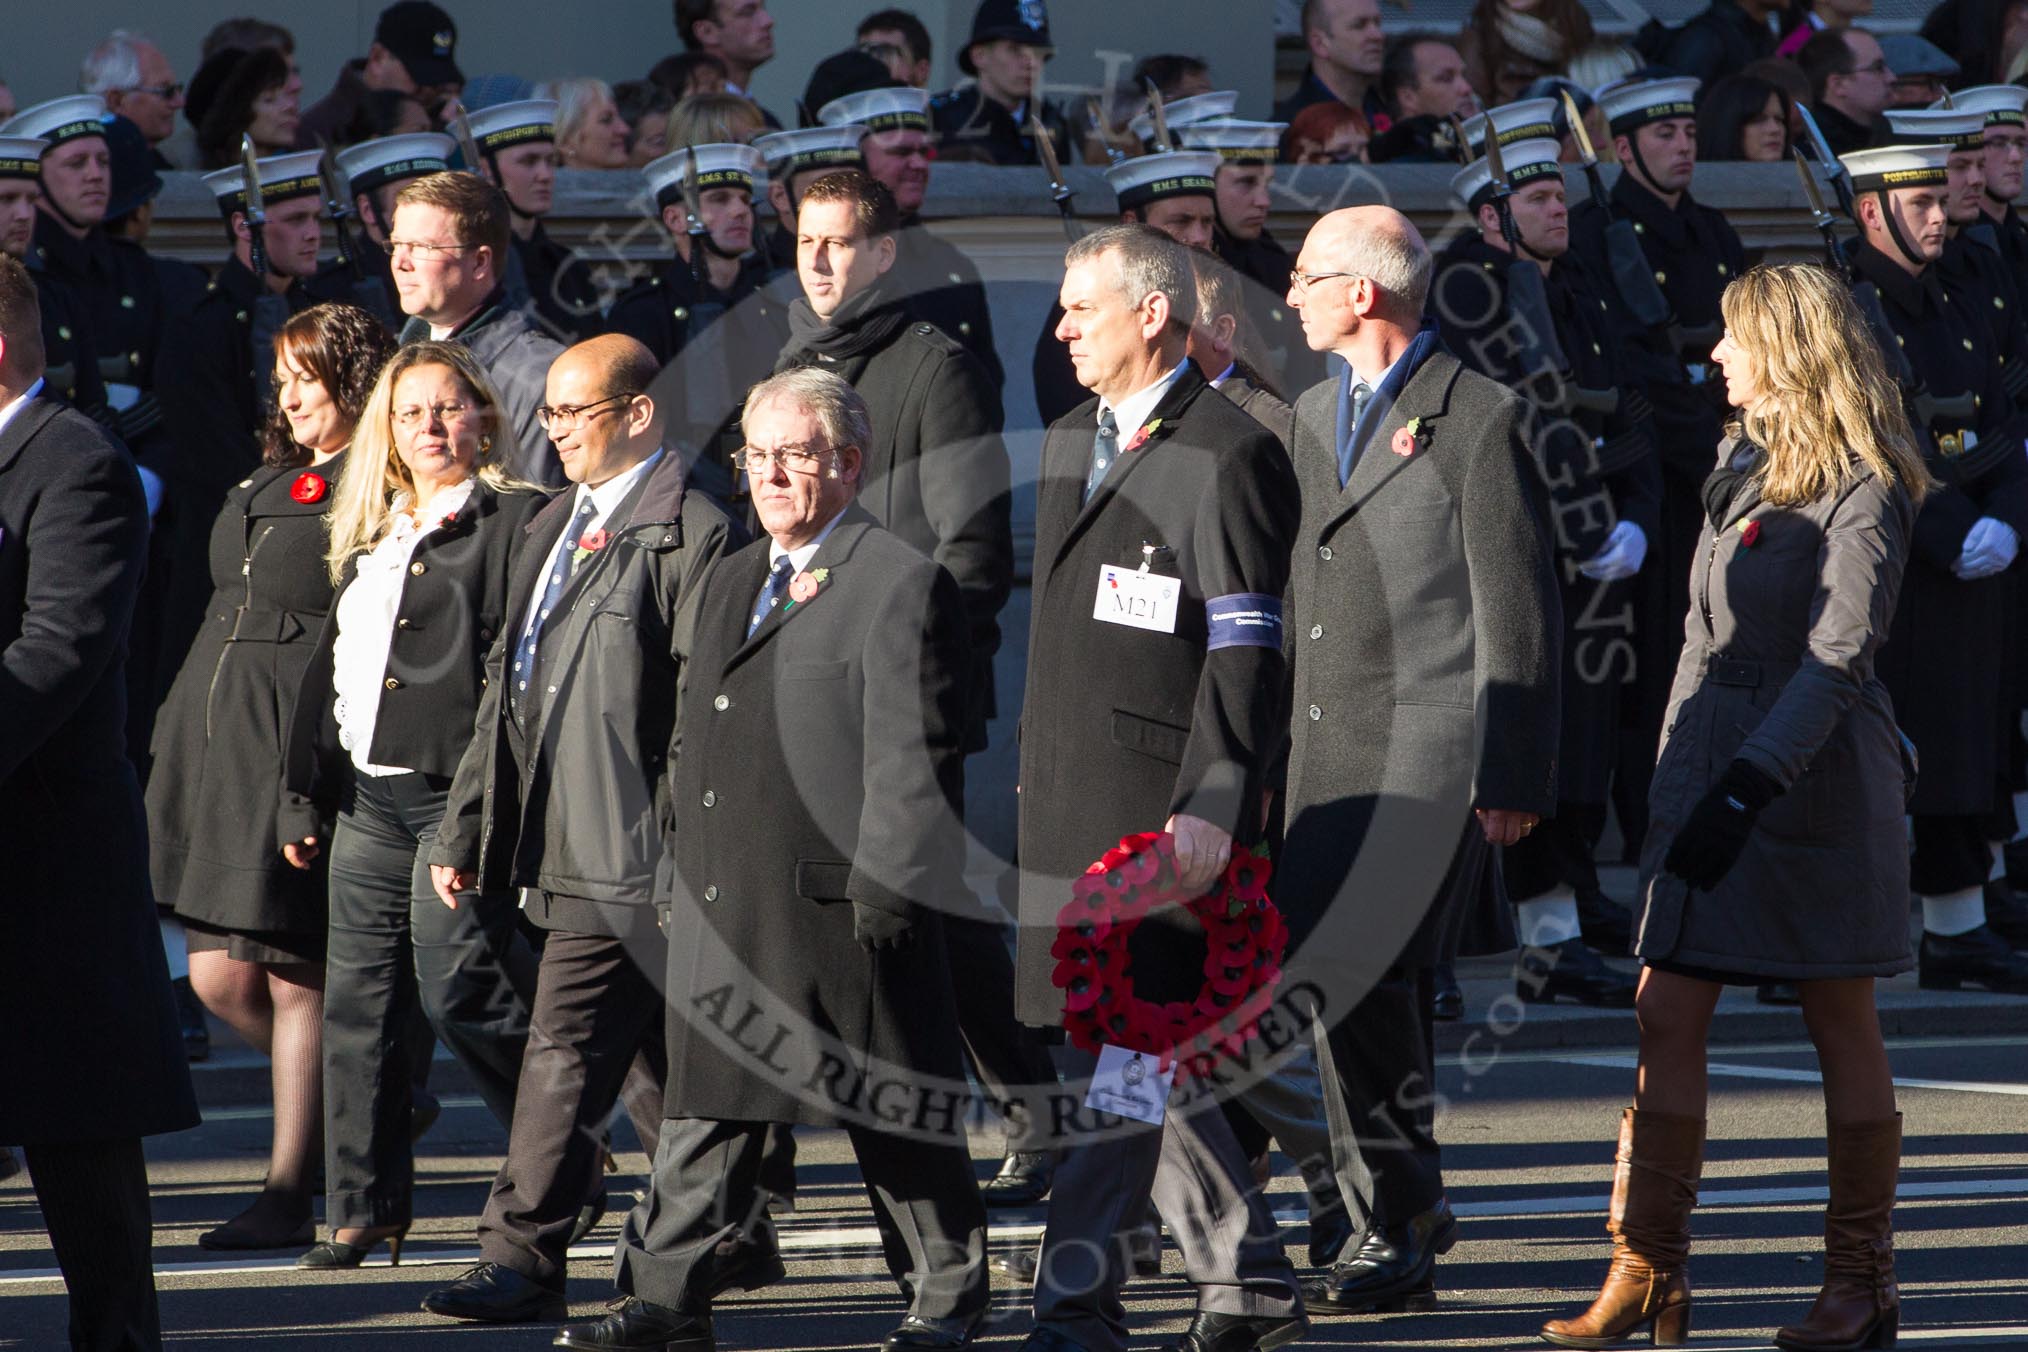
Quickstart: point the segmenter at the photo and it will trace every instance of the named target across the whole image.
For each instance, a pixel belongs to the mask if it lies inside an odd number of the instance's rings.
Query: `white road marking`
[[[1922,1089],[2028,1097],[2028,1084],[1896,1077],[1893,1082],[1897,1088]],[[1707,1074],[1716,1077],[1822,1084],[1820,1072],[1778,1067],[1753,1066],[1714,1062],[1707,1065]],[[1573,1065],[1625,1069],[1633,1069],[1639,1064],[1636,1056],[1621,1054],[1575,1054],[1565,1053],[1549,1059]]]

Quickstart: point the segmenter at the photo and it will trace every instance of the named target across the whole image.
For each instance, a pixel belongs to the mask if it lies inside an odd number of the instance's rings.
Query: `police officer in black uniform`
[[[204,178],[224,218],[233,250],[193,311],[173,321],[159,369],[163,408],[176,443],[163,514],[172,557],[161,650],[174,669],[200,626],[212,586],[208,555],[211,527],[229,488],[261,464],[258,429],[272,397],[273,337],[289,316],[318,302],[304,283],[317,272],[322,189],[317,170],[319,155],[313,151],[266,158],[256,164],[267,223],[261,230],[266,276],[257,276],[242,168],[217,170]]]
[[[657,398],[670,420],[670,436],[680,444],[702,452],[693,468],[693,483],[722,502],[731,499],[735,479],[730,454],[741,443],[735,422],[746,388],[771,373],[775,359],[788,337],[787,305],[798,294],[793,275],[771,267],[754,245],[753,188],[764,164],[760,150],[741,144],[704,144],[663,156],[643,168],[677,252],[645,280],[619,296],[607,318],[607,330],[640,340],[664,368],[665,393]],[[685,184],[693,175],[702,233],[690,234]],[[677,361],[694,340],[712,334],[687,360]]]
[[[377,316],[395,333],[406,322],[393,280],[388,241],[395,196],[409,180],[448,170],[457,144],[443,133],[408,133],[361,142],[335,153],[336,169],[351,200],[352,226],[339,230],[339,256],[324,266],[308,285],[311,293],[322,298],[350,302]]]
[[[1871,283],[1895,346],[1885,354],[1910,398],[1914,431],[1940,487],[1927,496],[1918,514],[1900,599],[1878,665],[1903,731],[1914,744],[1922,765],[1909,806],[1912,823],[1911,889],[1923,902],[1924,932],[1918,954],[1921,985],[1954,990],[1968,983],[1999,991],[2028,993],[2028,958],[2011,950],[2028,942],[2028,917],[1989,910],[1985,887],[1993,866],[1993,841],[2011,835],[2011,799],[2004,782],[2005,726],[2014,711],[2006,658],[2015,609],[2013,565],[2028,518],[2028,463],[2021,454],[2023,422],[2006,393],[2001,363],[1975,295],[1947,288],[1936,266],[1946,243],[1949,144],[1877,147],[1840,156],[1857,197],[1862,238],[1850,255],[1855,283]]]
[[[1467,365],[1520,392],[1535,405],[1534,448],[1549,488],[1563,613],[1561,734],[1555,813],[1504,852],[1503,867],[1524,948],[1516,989],[1521,999],[1623,1007],[1633,1004],[1634,979],[1604,963],[1583,940],[1577,897],[1599,891],[1593,853],[1604,824],[1608,782],[1619,735],[1619,703],[1635,669],[1633,580],[1643,568],[1659,526],[1660,473],[1646,403],[1633,393],[1619,354],[1609,304],[1579,259],[1571,256],[1558,141],[1541,136],[1508,141],[1508,115],[1522,131],[1536,128],[1530,113],[1495,109],[1491,133],[1501,137],[1509,194],[1502,203],[1487,159],[1476,160],[1453,178],[1453,192],[1474,216],[1477,229],[1460,234],[1437,260],[1429,307],[1447,345]],[[1534,313],[1514,285],[1524,267],[1540,278],[1547,309]]]
[[[860,144],[867,172],[890,189],[902,214],[896,262],[884,284],[909,298],[915,316],[938,327],[979,359],[996,387],[1004,385],[1005,373],[995,348],[986,291],[976,266],[957,248],[924,227],[919,213],[927,188],[934,152],[926,91],[899,84],[883,74],[883,85],[842,95],[816,110],[821,125],[856,125],[866,128]]]
[[[1067,118],[1056,103],[1038,97],[1041,71],[1053,48],[1044,0],[983,0],[976,11],[970,38],[957,57],[960,70],[975,81],[935,96],[930,107],[942,157],[998,164],[1033,165],[1041,163],[1032,137],[1031,116],[1038,116],[1054,142],[1059,163],[1070,163],[1073,143]]]
[[[1658,556],[1637,582],[1638,664],[1614,795],[1624,835],[1635,848],[1645,829],[1647,789],[1683,634],[1691,560],[1705,515],[1701,494],[1726,412],[1723,385],[1709,359],[1722,330],[1719,301],[1723,288],[1747,266],[1743,244],[1721,212],[1698,204],[1690,191],[1696,165],[1695,79],[1671,78],[1635,82],[1610,91],[1600,99],[1621,168],[1604,206],[1590,199],[1570,211],[1572,250],[1603,284],[1624,337],[1628,371],[1652,404],[1662,472],[1661,533],[1653,543]],[[1645,298],[1626,293],[1644,285],[1643,274],[1653,282]]]
[[[506,277],[508,305],[527,313],[532,303],[531,319],[566,345],[601,331],[600,298],[589,264],[548,236],[540,220],[552,209],[557,161],[554,125],[558,102],[538,99],[498,104],[467,115],[484,174],[501,190],[509,205],[513,260],[519,271]]]

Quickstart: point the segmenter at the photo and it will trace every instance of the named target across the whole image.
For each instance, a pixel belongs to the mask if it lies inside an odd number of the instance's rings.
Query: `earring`
[[[481,456],[487,455],[490,451],[492,444],[492,438],[489,436],[482,436],[479,441],[478,446],[478,451]]]

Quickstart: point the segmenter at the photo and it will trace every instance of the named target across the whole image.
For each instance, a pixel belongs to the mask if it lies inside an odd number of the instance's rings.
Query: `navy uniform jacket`
[[[1004,386],[1005,373],[995,345],[986,290],[976,267],[956,246],[936,236],[916,215],[906,218],[897,237],[897,261],[882,284],[891,291],[908,296],[915,316],[936,326],[978,358],[996,388]],[[788,267],[794,268],[792,240]]]
[[[599,294],[590,268],[575,252],[552,241],[538,220],[529,237],[511,236],[511,245],[528,288],[528,298],[544,326],[564,343],[574,343],[601,331]],[[522,303],[519,297],[509,296],[517,307]]]
[[[141,392],[138,404],[112,418],[111,425],[139,461],[157,472],[165,472],[175,452],[155,398],[157,367],[167,328],[159,275],[155,263],[139,245],[94,228],[81,239],[73,238],[48,212],[38,212],[28,261],[42,287],[45,279],[67,292],[77,342],[71,349],[73,362],[96,360],[101,384],[133,385]],[[92,399],[91,381],[72,372],[72,381],[82,401]],[[49,361],[56,365],[61,359],[51,352]]]

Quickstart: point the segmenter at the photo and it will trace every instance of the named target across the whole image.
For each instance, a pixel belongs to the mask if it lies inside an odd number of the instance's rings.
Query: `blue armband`
[[[1210,598],[1206,602],[1208,639],[1207,648],[1211,651],[1234,646],[1254,646],[1280,649],[1282,645],[1283,624],[1281,599],[1276,596],[1254,593],[1239,593]]]

